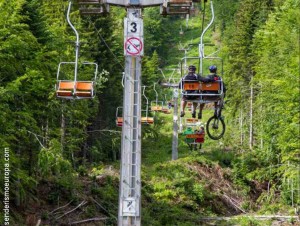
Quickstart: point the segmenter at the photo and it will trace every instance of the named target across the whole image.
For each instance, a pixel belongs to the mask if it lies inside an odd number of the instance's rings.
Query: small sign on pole
[[[123,216],[135,216],[136,214],[136,200],[133,198],[125,198],[127,199],[123,200]]]
[[[139,56],[140,56],[143,50],[143,45],[142,41],[138,38],[134,37],[130,37],[125,41],[125,45],[124,46],[126,54],[124,55]]]
[[[124,19],[124,55],[127,56],[141,56],[144,54],[143,35],[143,20],[137,15],[139,15],[136,11],[136,9],[128,9],[129,13],[127,18]]]

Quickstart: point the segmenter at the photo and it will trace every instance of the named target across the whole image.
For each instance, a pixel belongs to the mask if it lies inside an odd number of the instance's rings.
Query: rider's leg
[[[192,118],[195,118],[196,116],[196,112],[197,104],[198,103],[194,102],[193,102],[192,106],[193,104],[192,113]]]
[[[187,104],[187,101],[183,100],[181,102],[181,112],[180,117],[183,117],[185,115],[185,111],[184,111]]]
[[[200,109],[198,115],[198,119],[202,119],[202,111],[205,105],[205,103],[201,103],[200,105]]]

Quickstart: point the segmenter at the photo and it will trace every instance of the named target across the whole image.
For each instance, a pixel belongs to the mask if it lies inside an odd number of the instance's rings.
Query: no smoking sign
[[[126,39],[124,46],[125,55],[135,56],[139,56],[143,55],[143,43],[141,39],[137,37],[130,37]]]

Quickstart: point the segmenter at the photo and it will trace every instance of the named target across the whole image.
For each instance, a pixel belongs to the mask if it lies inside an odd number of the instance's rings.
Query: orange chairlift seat
[[[58,81],[56,92],[56,96],[59,97],[69,98],[73,99],[73,89],[74,91],[75,82],[73,81],[69,81],[62,80]]]
[[[123,118],[124,117],[120,116],[120,109],[122,109],[122,107],[118,107],[116,113],[116,126],[121,127],[123,126]],[[154,124],[154,119],[155,118],[151,117],[145,116],[147,117],[141,117],[141,123],[144,124]]]
[[[171,112],[169,109],[165,108],[163,108],[162,111],[164,114],[170,114]]]
[[[205,135],[203,134],[187,134],[186,137],[187,138],[195,139],[200,138],[204,138]]]
[[[146,86],[143,86],[143,95],[146,100],[146,109],[144,110],[142,110],[142,112],[144,111],[146,112],[145,116],[142,116],[141,119],[141,123],[144,124],[154,124],[154,119],[153,117],[149,117],[148,114],[149,103],[148,99],[145,94],[145,90]]]
[[[162,105],[164,105],[162,103],[164,102],[160,101],[151,101],[151,111],[159,112],[162,111],[163,107]]]
[[[199,100],[207,99],[212,97],[216,98],[220,98],[223,92],[222,81],[220,80],[221,81],[207,82],[208,83],[202,82],[197,82],[199,81],[192,82],[188,81],[183,83],[183,92],[188,91],[199,91],[199,93],[191,94],[183,93],[183,95],[195,95],[201,97],[201,99]],[[211,93],[206,93],[208,91]]]
[[[58,98],[75,99],[82,99],[93,98],[95,95],[94,87],[98,71],[98,64],[91,62],[84,62],[80,66],[78,61],[79,55],[79,48],[80,44],[79,39],[79,35],[77,31],[71,22],[69,17],[72,3],[70,0],[67,13],[67,21],[70,26],[74,32],[76,36],[75,49],[75,62],[60,62],[58,67],[57,74],[56,95]],[[78,77],[78,65],[85,69],[86,69],[85,65],[91,65],[95,67],[93,80],[89,81],[82,81],[76,77]],[[67,76],[67,79],[62,79],[62,74],[70,74],[70,69],[63,73],[62,72],[62,65],[72,65],[74,68],[74,76]],[[73,78],[74,79],[70,79],[70,77]]]
[[[95,67],[94,76],[93,81],[80,81],[76,80],[77,75],[76,77],[75,75],[74,80],[61,80],[60,78],[61,66],[64,64],[74,64],[75,66],[75,62],[61,62],[59,65],[57,74],[56,95],[58,98],[73,99],[84,99],[93,98],[95,95],[95,81],[97,76],[98,70],[98,66],[96,63],[86,62],[82,63],[85,65],[94,65]]]
[[[76,89],[74,95],[79,98],[92,98],[94,95],[94,82],[90,81],[77,81],[76,84]]]
[[[155,93],[156,98],[155,101],[151,101],[150,103],[151,109],[150,107],[151,111],[157,112],[161,112],[163,109],[163,101],[158,101],[158,93],[155,87],[156,86],[156,82],[155,84],[154,82],[153,89]],[[146,96],[143,94],[147,101],[148,101]]]
[[[186,14],[190,14],[190,12],[193,7],[193,2],[197,2],[199,0],[165,0],[162,6],[161,5],[160,13],[163,15],[173,15]]]
[[[166,114],[170,114],[171,112],[171,110],[169,108],[169,102],[167,100],[167,94],[165,94],[164,99],[164,101],[162,107],[162,111],[161,109],[162,113]]]
[[[122,127],[123,123],[123,118],[120,112],[122,112],[119,110],[123,108],[121,107],[117,107],[116,114],[116,126],[121,127]]]
[[[188,126],[195,126],[200,125],[201,121],[200,119],[192,118],[186,118],[185,121],[185,125]]]
[[[80,10],[80,14],[85,15],[91,15],[102,14],[109,11],[109,6],[108,4],[104,4],[104,1],[102,0],[78,0],[78,4],[80,5],[79,12]]]
[[[189,143],[191,144],[204,143],[205,133],[199,133],[201,134],[197,133],[193,133],[195,134],[188,134],[186,135],[186,139],[194,139],[194,141]]]
[[[154,124],[154,119],[155,118],[151,117],[145,116],[147,117],[141,117],[141,123],[144,124]]]
[[[161,112],[166,114],[170,114],[171,112],[167,107],[163,105],[163,101],[151,101],[151,111],[157,112]]]

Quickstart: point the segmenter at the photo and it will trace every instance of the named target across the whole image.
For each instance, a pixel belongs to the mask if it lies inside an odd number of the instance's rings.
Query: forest
[[[70,17],[80,36],[79,62],[95,62],[99,65],[96,81],[96,93],[94,99],[78,100],[61,99],[56,97],[57,68],[60,62],[74,61],[76,36],[66,20],[68,0],[0,0],[0,144],[1,148],[0,167],[1,225],[117,225],[121,151],[121,129],[116,126],[116,109],[123,105],[122,73],[124,69],[124,40],[123,21],[126,16],[126,9],[111,5],[109,12],[102,15],[80,15],[78,3],[74,2]],[[255,215],[273,215],[292,216],[276,225],[299,225],[300,197],[300,0],[213,0],[215,19],[212,27],[205,36],[205,41],[213,44],[224,62],[222,76],[227,88],[224,111],[226,130],[224,137],[217,141],[206,138],[201,151],[190,151],[181,134],[179,135],[178,160],[172,160],[172,114],[151,113],[155,119],[154,125],[142,125],[142,225],[273,225],[273,219],[259,220]],[[161,16],[158,7],[143,8],[144,32],[144,55],[142,59],[142,85],[146,87],[145,93],[149,100],[155,100],[154,83],[160,99],[166,102],[172,97],[172,90],[160,87],[159,82],[165,79],[158,68],[165,69],[167,78],[184,56],[198,56],[198,46],[202,30],[210,21],[209,1],[194,2],[194,11],[188,18],[177,15]],[[87,223],[76,223],[86,219],[93,219]],[[205,111],[204,119],[208,118],[210,111]],[[218,216],[231,218],[218,220]],[[176,78],[180,79],[183,75],[178,73]],[[142,99],[143,109],[147,103]]]

